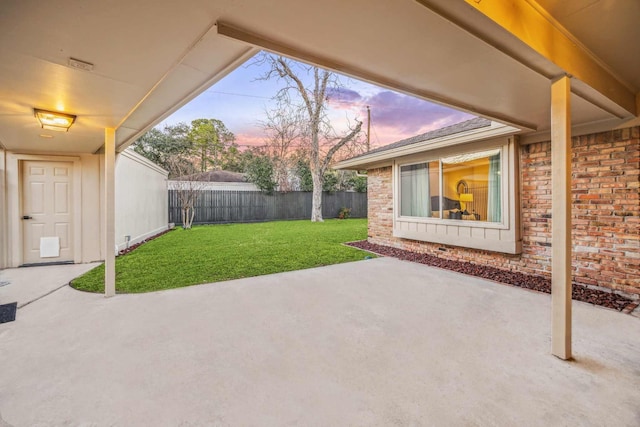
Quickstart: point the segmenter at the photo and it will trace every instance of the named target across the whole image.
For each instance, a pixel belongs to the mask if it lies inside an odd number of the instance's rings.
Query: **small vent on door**
[[[60,241],[59,237],[40,237],[40,257],[45,258],[60,257]]]

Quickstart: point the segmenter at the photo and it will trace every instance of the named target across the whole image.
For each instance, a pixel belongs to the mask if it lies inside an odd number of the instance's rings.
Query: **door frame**
[[[24,234],[21,221],[23,200],[23,181],[22,176],[24,161],[61,162],[70,162],[73,166],[72,186],[73,220],[73,263],[82,263],[82,191],[81,182],[82,178],[81,161],[80,156],[67,156],[20,154],[12,153],[7,163],[8,217],[7,223],[11,248],[8,252],[8,264],[12,267],[17,267],[24,264],[23,252]]]

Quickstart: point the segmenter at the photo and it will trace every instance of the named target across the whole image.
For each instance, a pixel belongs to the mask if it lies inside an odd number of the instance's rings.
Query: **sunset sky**
[[[340,81],[344,87],[338,94],[333,94],[330,101],[331,109],[329,113],[332,123],[337,130],[346,128],[347,121],[357,119],[363,121],[363,129],[366,129],[366,105],[371,107],[371,144],[372,148],[384,145],[425,132],[460,122],[474,117],[465,113],[382,88],[350,78],[341,76]],[[273,80],[258,80],[268,70],[267,66],[258,64],[253,60],[249,60],[246,64],[238,68],[160,124],[160,126],[190,121],[199,118],[215,118],[223,121],[229,130],[236,134],[236,142],[242,147],[262,145],[264,137],[260,122],[265,119],[265,111],[273,104],[272,99],[283,83]]]

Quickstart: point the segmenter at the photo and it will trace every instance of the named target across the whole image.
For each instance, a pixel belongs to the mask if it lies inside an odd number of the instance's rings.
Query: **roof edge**
[[[333,167],[335,169],[366,169],[366,166],[372,164],[390,160],[398,157],[430,151],[435,149],[488,139],[501,136],[519,133],[520,129],[507,125],[492,121],[489,126],[482,127],[431,139],[424,140],[414,143],[369,154],[365,154],[361,156],[336,163]]]

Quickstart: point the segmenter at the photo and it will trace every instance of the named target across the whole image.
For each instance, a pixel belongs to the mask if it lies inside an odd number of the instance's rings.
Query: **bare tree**
[[[206,184],[197,174],[190,174],[193,166],[180,157],[176,156],[171,156],[167,162],[170,173],[173,177],[173,188],[176,192],[179,205],[181,209],[182,225],[183,229],[191,229],[195,213],[195,204]]]
[[[276,96],[279,105],[288,104],[304,118],[301,130],[302,140],[306,146],[313,183],[312,210],[311,221],[323,221],[322,214],[322,193],[324,174],[328,168],[335,154],[341,149],[349,144],[358,142],[358,136],[361,130],[362,122],[355,119],[355,125],[351,125],[346,135],[337,135],[331,124],[327,115],[328,102],[330,94],[339,92],[340,85],[336,75],[329,71],[297,63],[284,58],[268,54],[264,54],[258,62],[267,63],[271,68],[262,78],[269,79],[276,78],[285,82],[285,87],[280,90]],[[291,97],[292,92],[300,98],[300,102],[296,103]],[[305,75],[310,77],[311,82],[305,86]]]
[[[290,175],[290,170],[292,169],[291,154],[292,149],[295,143],[301,139],[301,119],[299,113],[288,104],[279,104],[277,108],[266,111],[266,121],[260,122],[267,137],[265,149],[265,154],[272,158],[274,169],[274,177],[278,187],[279,191],[292,191],[293,187]]]

